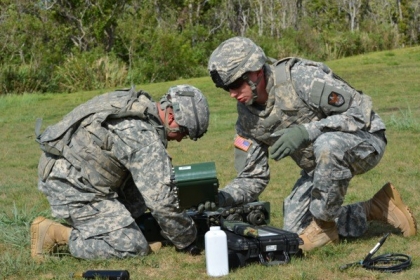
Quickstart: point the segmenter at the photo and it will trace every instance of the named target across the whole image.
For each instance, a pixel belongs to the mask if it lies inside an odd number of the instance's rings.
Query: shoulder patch
[[[336,92],[333,91],[329,94],[328,99],[328,104],[333,106],[338,107],[342,106],[345,102],[344,97],[340,94]]]
[[[234,142],[234,146],[246,152],[248,151],[251,146],[252,142],[249,140],[242,137],[238,135],[235,139]]]

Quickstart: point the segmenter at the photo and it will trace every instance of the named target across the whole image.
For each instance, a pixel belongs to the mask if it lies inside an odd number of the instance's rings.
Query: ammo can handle
[[[270,266],[286,264],[290,262],[290,257],[288,252],[283,251],[283,255],[285,256],[285,260],[283,261],[278,260],[272,261],[266,261],[261,253],[260,252],[259,257],[260,263],[266,266]]]

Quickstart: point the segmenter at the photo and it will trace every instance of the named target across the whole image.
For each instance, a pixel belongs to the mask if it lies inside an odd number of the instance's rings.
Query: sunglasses
[[[228,85],[224,86],[223,87],[224,90],[228,92],[230,91],[228,90],[235,90],[242,86],[242,85],[246,80],[246,76],[244,75],[242,76],[233,82]]]

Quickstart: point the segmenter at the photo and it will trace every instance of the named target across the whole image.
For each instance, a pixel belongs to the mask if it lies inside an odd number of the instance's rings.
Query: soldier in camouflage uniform
[[[268,157],[278,160],[290,156],[301,169],[301,174],[290,194],[284,201],[284,229],[298,233],[305,243],[301,248],[305,251],[331,243],[338,242],[338,235],[357,237],[362,235],[367,229],[369,220],[378,220],[386,222],[400,229],[405,236],[416,235],[416,222],[408,207],[404,204],[394,186],[388,183],[370,200],[349,205],[342,206],[352,176],[367,172],[377,165],[384,153],[386,145],[385,126],[379,115],[373,111],[370,97],[356,90],[336,75],[324,64],[300,58],[286,58],[269,65],[263,50],[248,38],[234,37],[223,42],[212,53],[207,66],[215,85],[229,92],[231,97],[237,99],[238,118],[236,123],[235,152],[235,167],[238,173],[236,178],[219,192],[220,206],[245,203],[255,200],[268,184],[270,174]]]
[[[39,188],[47,197],[54,217],[64,219],[70,227],[52,221],[43,217],[36,218],[31,225],[31,253],[34,258],[42,259],[43,255],[50,252],[58,245],[67,244],[71,254],[77,258],[88,259],[135,256],[148,254],[151,249],[135,221],[147,208],[162,228],[162,233],[171,241],[178,250],[195,254],[199,253],[198,248],[194,245],[197,233],[194,222],[187,214],[176,207],[177,198],[170,179],[172,170],[171,159],[166,150],[168,140],[181,141],[186,136],[195,141],[206,133],[209,122],[209,110],[207,100],[200,90],[190,85],[178,85],[170,88],[159,102],[154,102],[145,91],[121,90],[100,95],[81,105],[76,108],[55,125],[48,127],[41,135],[37,124],[38,135],[37,139],[43,151],[39,164]]]

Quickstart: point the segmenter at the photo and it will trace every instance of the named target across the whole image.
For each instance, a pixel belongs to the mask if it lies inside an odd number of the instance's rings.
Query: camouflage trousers
[[[283,229],[299,233],[308,226],[313,217],[326,221],[336,221],[340,236],[358,237],[366,232],[368,225],[366,215],[361,202],[342,206],[351,179],[353,176],[367,172],[378,164],[384,153],[386,145],[386,140],[382,134],[374,135],[361,131],[356,133],[333,132],[325,133],[318,137],[313,144],[315,159],[315,169],[309,173],[302,170],[301,175],[294,186],[290,195],[285,199],[283,207],[284,219]]]
[[[47,196],[49,200],[52,212],[52,216],[59,219],[64,219],[72,228],[68,246],[71,254],[75,257],[85,259],[91,259],[122,258],[132,256],[144,255],[148,253],[149,249],[148,244],[140,229],[127,209],[118,199],[114,193],[110,192],[107,196],[103,196],[77,188],[67,180],[74,182],[72,174],[68,174],[66,179],[60,177],[62,173],[54,171],[47,181],[47,183],[40,182],[39,187]],[[58,161],[55,167],[58,171],[64,161]],[[66,200],[60,199],[59,195],[65,196]]]
[[[118,193],[108,187],[107,193],[105,188],[95,188],[82,176],[81,172],[64,159],[58,159],[45,181],[39,180],[38,187],[47,197],[51,208],[53,217],[65,220],[73,227],[69,242],[69,249],[73,256],[86,259],[135,256],[148,254],[149,249],[148,244],[140,229],[134,219],[144,213],[147,209],[145,200],[141,193],[154,192],[164,197],[159,199],[149,199],[148,202],[155,218],[159,223],[163,233],[167,235],[175,246],[180,249],[185,248],[195,240],[197,232],[194,222],[186,212],[178,212],[174,203],[175,196],[170,195],[170,188],[154,189],[145,184],[141,184],[142,188],[138,189],[132,178],[126,180],[124,187],[118,188]]]
[[[105,200],[85,204],[75,203],[68,205],[69,209],[70,217],[65,220],[73,227],[70,237],[69,244],[70,253],[75,257],[85,259],[97,259],[118,258],[131,257],[141,255],[146,255],[149,251],[148,243],[137,224],[133,220],[130,213],[120,202],[115,199]]]

